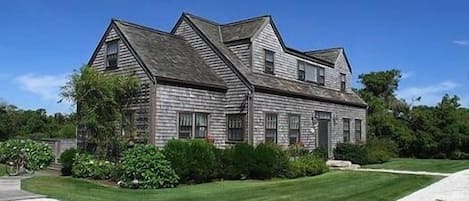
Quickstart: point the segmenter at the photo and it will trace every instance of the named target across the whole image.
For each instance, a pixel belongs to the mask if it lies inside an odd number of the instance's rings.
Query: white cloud
[[[453,41],[452,42],[452,43],[457,45],[464,46],[469,46],[469,40],[455,40]]]
[[[411,87],[402,89],[397,91],[397,97],[405,99],[408,103],[412,103],[415,98],[421,97],[421,102],[415,102],[412,104],[427,105],[434,105],[440,101],[443,95],[451,90],[456,88],[461,87],[461,85],[452,81],[446,81],[433,85],[426,86],[420,87]]]
[[[49,100],[58,101],[59,99],[60,87],[64,85],[67,81],[67,75],[43,75],[27,74],[20,76],[16,77],[15,80],[20,85],[21,89],[40,96],[44,100]]]
[[[401,79],[403,79],[401,80],[407,79],[411,77],[413,77],[414,73],[415,72],[403,72],[402,75]]]

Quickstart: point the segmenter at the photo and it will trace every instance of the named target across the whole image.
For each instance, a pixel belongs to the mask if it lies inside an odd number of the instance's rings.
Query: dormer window
[[[315,66],[311,64],[301,61],[298,60],[298,79],[302,81],[306,81],[315,83],[320,85],[324,85],[325,83],[325,69],[321,67]]]
[[[346,89],[346,75],[341,73],[340,76],[340,80],[341,86],[340,84],[341,90],[341,91],[345,91]]]
[[[274,52],[269,50],[265,50],[265,54],[264,58],[265,62],[265,73],[274,74]]]
[[[119,48],[118,44],[118,40],[114,40],[106,43],[106,68],[117,68],[118,60],[118,52]]]

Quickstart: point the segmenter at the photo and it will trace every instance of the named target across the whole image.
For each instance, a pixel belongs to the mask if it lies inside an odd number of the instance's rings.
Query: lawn
[[[394,200],[417,190],[438,180],[438,177],[377,173],[342,171],[333,171],[322,175],[291,180],[253,181],[232,181],[218,182],[196,185],[186,185],[173,189],[151,190],[133,190],[102,186],[83,180],[65,177],[44,176],[23,180],[22,188],[29,191],[42,194],[65,201],[98,201],[111,200],[116,201],[139,200],[143,201],[148,200],[187,200],[196,201],[200,200],[215,201],[223,200],[227,201],[248,200],[252,201],[269,200],[286,200],[290,201],[311,200],[331,201],[354,200],[361,201],[374,200]]]
[[[469,160],[454,160],[432,159],[408,159],[401,158],[397,159],[394,159],[388,162],[382,164],[368,165],[363,167],[368,168],[374,168],[389,169],[402,170],[421,171],[436,172],[447,173],[451,173],[466,169],[469,169]]]

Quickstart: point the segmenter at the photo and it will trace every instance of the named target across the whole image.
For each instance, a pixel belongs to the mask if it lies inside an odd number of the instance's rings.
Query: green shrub
[[[64,176],[72,175],[72,169],[74,161],[75,156],[77,152],[77,150],[73,148],[72,148],[65,150],[61,155],[59,161],[62,165],[62,167],[61,171]]]
[[[335,159],[340,160],[346,160],[350,161],[355,164],[359,164],[362,165],[367,164],[367,159],[368,159],[366,147],[364,145],[347,143],[338,143],[335,148],[334,151],[334,155]]]
[[[87,178],[100,179],[104,180],[107,179],[111,179],[116,168],[116,164],[112,162],[103,160],[98,160],[93,156],[89,154],[83,153],[77,153],[75,156],[73,165],[72,166],[72,176],[80,178]]]
[[[462,152],[457,150],[457,151],[452,152],[449,156],[450,159],[455,160],[465,160],[469,159],[469,153]]]
[[[270,179],[274,177],[282,177],[286,175],[289,161],[289,157],[287,153],[281,149],[281,147],[275,144],[270,143],[262,144],[257,145],[254,151],[255,152],[254,157],[254,162],[251,166],[250,174],[249,174],[251,178],[256,179]]]
[[[36,142],[31,140],[24,140],[14,139],[0,143],[0,162],[5,163],[8,161],[12,161],[16,160],[21,152],[22,150],[25,153],[27,162],[26,163],[29,168],[35,170],[46,168],[50,163],[54,161],[54,156],[50,148],[47,144],[43,143]]]
[[[309,154],[300,157],[297,159],[290,161],[288,168],[288,173],[286,174],[288,178],[295,178],[307,176],[313,176],[321,174],[328,171],[329,169],[325,162],[325,161],[313,154]]]
[[[324,161],[327,161],[328,157],[328,153],[326,149],[319,147],[315,149],[312,152],[313,155],[320,159]]]
[[[367,163],[370,164],[383,163],[388,161],[392,158],[397,156],[397,146],[392,140],[382,139],[369,139],[365,145],[367,153]]]
[[[178,183],[179,178],[171,167],[171,164],[159,150],[153,145],[138,145],[124,152],[121,162],[121,170],[122,174],[120,184],[122,187],[147,189],[168,188],[176,187]]]
[[[214,145],[204,140],[171,140],[165,147],[164,151],[165,157],[169,160],[177,175],[181,178],[181,182],[190,183],[194,182],[197,183],[205,182],[216,177],[220,172],[218,169],[220,168],[219,159],[217,156],[217,151]]]
[[[255,162],[255,158],[254,153],[255,155],[254,147],[248,144],[244,143],[239,143],[241,144],[237,144],[231,148],[225,149],[223,152],[221,162],[222,160],[223,172],[224,172],[223,177],[226,179],[247,179],[250,174],[250,169]]]
[[[294,144],[289,146],[287,151],[289,156],[295,158],[305,155],[309,153],[308,150],[306,150],[302,144]]]

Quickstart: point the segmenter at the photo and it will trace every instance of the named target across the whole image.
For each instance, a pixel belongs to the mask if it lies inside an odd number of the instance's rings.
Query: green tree
[[[62,89],[62,97],[76,104],[77,108],[77,122],[80,130],[85,130],[87,142],[95,145],[97,155],[104,158],[112,159],[115,155],[115,149],[119,150],[122,145],[122,131],[126,126],[132,124],[125,124],[125,113],[131,103],[132,99],[138,91],[139,86],[138,79],[133,76],[106,75],[98,72],[92,67],[88,66],[84,66],[80,70],[75,72],[67,83]]]

